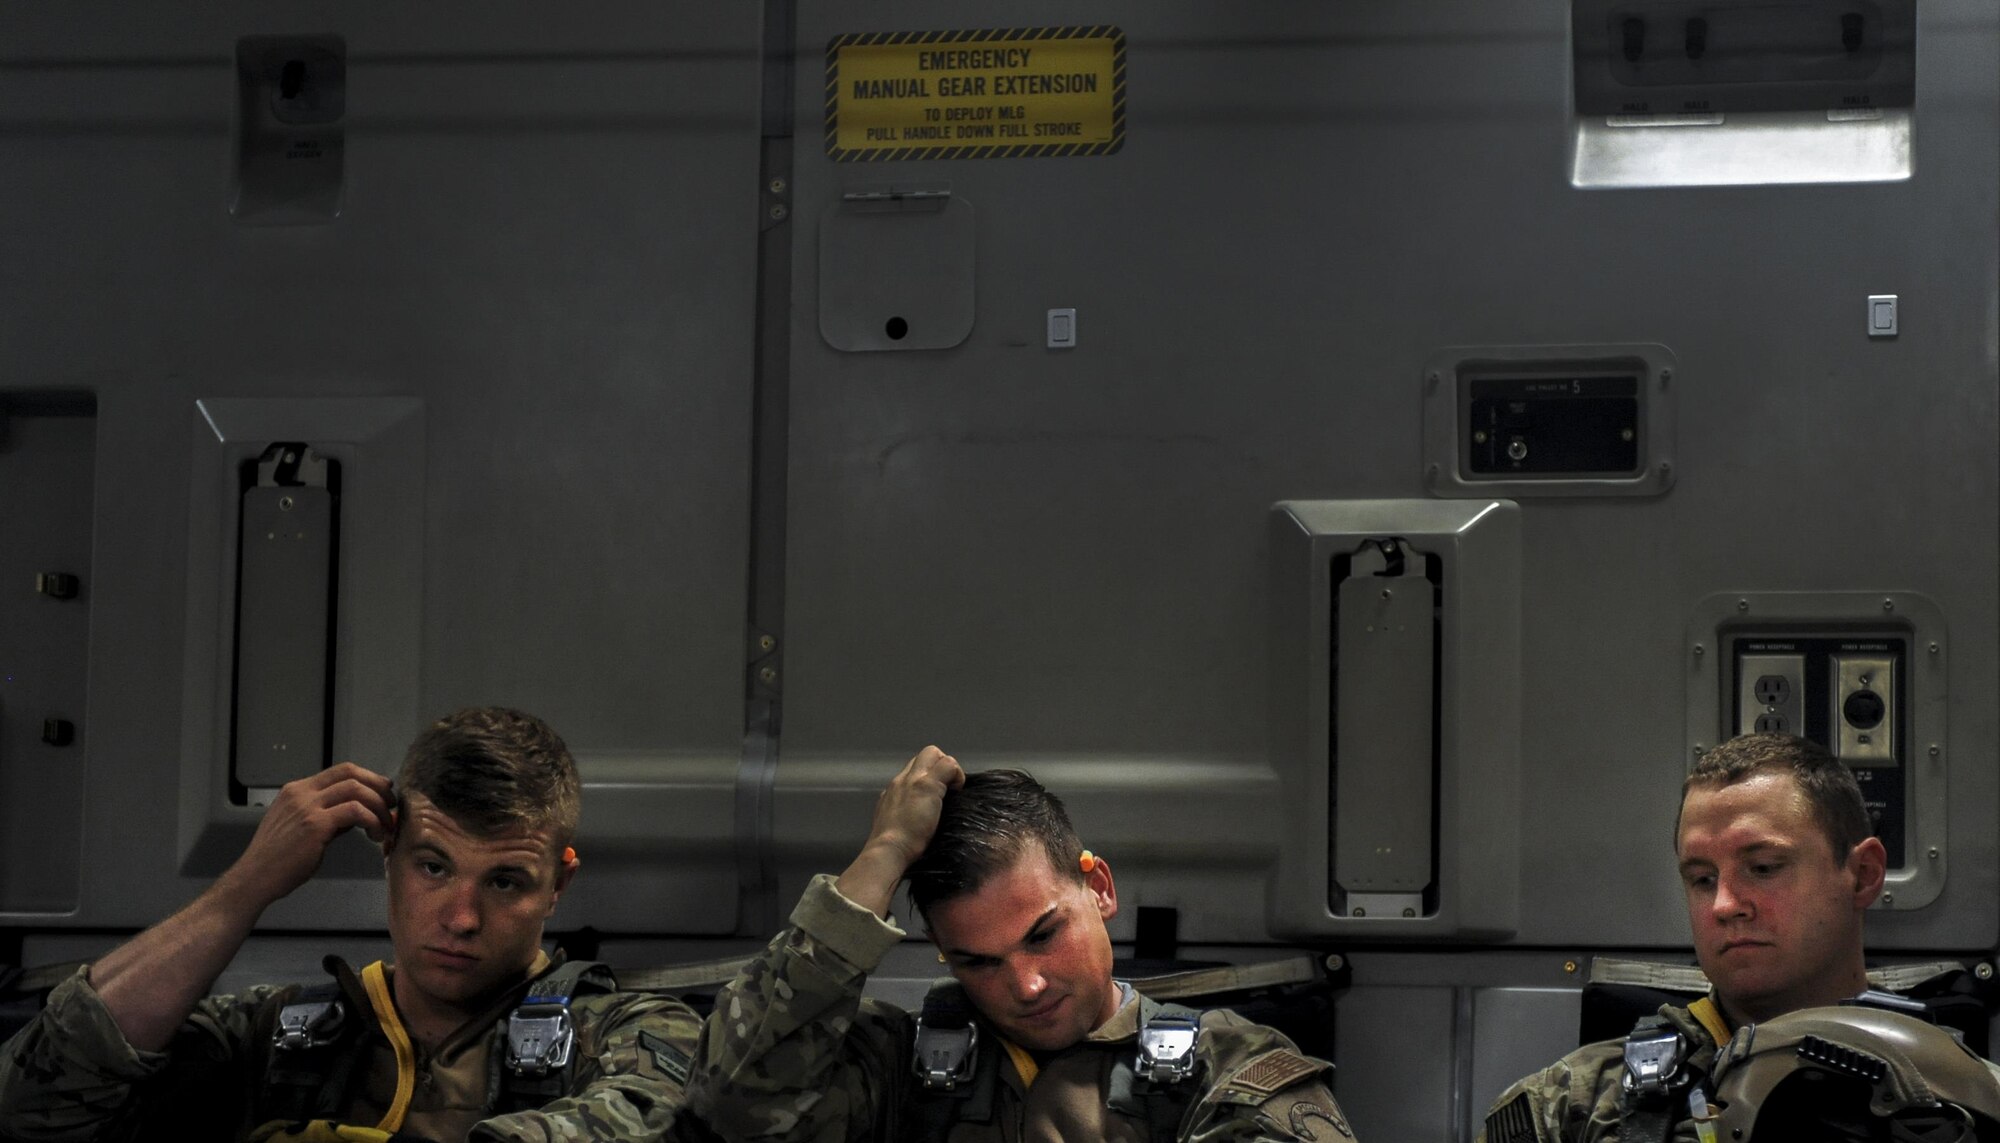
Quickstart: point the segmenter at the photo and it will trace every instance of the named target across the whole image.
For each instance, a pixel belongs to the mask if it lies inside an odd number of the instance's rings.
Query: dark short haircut
[[[1682,789],[1682,807],[1689,792],[1699,787],[1724,788],[1765,772],[1789,775],[1797,789],[1805,796],[1811,813],[1829,843],[1835,863],[1844,864],[1854,847],[1874,833],[1859,786],[1851,771],[1820,745],[1796,736],[1758,732],[1733,738],[1701,756],[1687,775]],[[1680,812],[1676,812],[1675,843],[1678,850],[1680,835]]]
[[[495,706],[459,710],[430,725],[410,746],[397,779],[399,798],[418,792],[464,828],[485,837],[518,828],[551,830],[557,848],[573,840],[580,815],[580,783],[572,756],[562,739],[543,720],[517,710]]]
[[[1061,801],[1023,770],[997,769],[968,774],[960,788],[946,792],[938,825],[924,852],[906,871],[912,903],[928,918],[932,906],[975,891],[1014,864],[1028,845],[1038,845],[1058,875],[1083,880],[1078,861],[1083,849]]]

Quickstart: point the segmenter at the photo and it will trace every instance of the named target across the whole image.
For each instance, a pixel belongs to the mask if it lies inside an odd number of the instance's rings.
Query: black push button
[[[1645,39],[1645,22],[1637,17],[1628,17],[1622,23],[1623,43],[1623,54],[1626,61],[1635,63],[1643,56]]]

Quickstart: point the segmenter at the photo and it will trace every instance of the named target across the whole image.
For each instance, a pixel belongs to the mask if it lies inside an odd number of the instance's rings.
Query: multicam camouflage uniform
[[[1624,1040],[1608,1040],[1581,1047],[1550,1067],[1518,1081],[1495,1101],[1476,1143],[1617,1143],[1620,1128]],[[1699,1018],[1692,1007],[1663,1005],[1657,1013],[1680,1031],[1692,1048],[1687,1065],[1696,1075],[1711,1077],[1722,1046],[1731,1030],[1720,1014],[1720,1006],[1712,991],[1704,1006],[1709,1020]],[[1682,1116],[1671,1137],[1674,1143],[1697,1143],[1698,1136],[1692,1119]],[[2000,1082],[2000,1066],[1988,1061],[1987,1070]]]
[[[82,969],[54,990],[43,1012],[0,1048],[0,1140],[247,1139],[263,1122],[260,1105],[276,1012],[299,990],[266,986],[200,1001],[165,1052],[138,1051],[127,1042]],[[659,1140],[679,1107],[699,1019],[679,1001],[635,992],[578,996],[571,1003],[576,1061],[569,1092],[535,1109],[493,1117],[506,1022],[528,988],[525,981],[431,1052],[416,1048],[416,1086],[400,1131],[427,1140]],[[349,1050],[361,1053],[347,1085],[343,1121],[371,1128],[382,1120],[394,1099],[399,1074],[395,1053],[352,969],[328,957],[351,1014],[364,1020],[367,1029],[345,1041]]]
[[[1620,1132],[1624,1042],[1621,1038],[1583,1046],[1547,1068],[1517,1082],[1496,1100],[1477,1143],[1615,1143]],[[1715,1037],[1686,1006],[1662,1005],[1658,1014],[1678,1029],[1692,1047],[1687,1066],[1701,1076],[1709,1075],[1720,1049]],[[1697,1143],[1695,1124],[1683,1115],[1671,1138],[1677,1143]]]
[[[912,1106],[911,1015],[860,996],[867,975],[905,934],[839,894],[827,875],[812,883],[785,930],[721,995],[704,1029],[689,1090],[689,1114],[727,1138],[830,1143],[907,1137],[918,1116]],[[1326,1084],[1331,1065],[1302,1055],[1281,1034],[1224,1011],[1205,1014],[1196,1050],[1203,1066],[1173,1139],[1190,1143],[1244,1140],[1295,1140],[1348,1143],[1354,1136]],[[1129,989],[1125,1003],[1109,1021],[1079,1044],[1043,1060],[1030,1087],[1011,1063],[1003,1067],[992,1123],[960,1122],[949,1129],[949,1139],[963,1143],[1082,1140],[1154,1143],[1143,1121],[1106,1107],[1114,1066],[1135,1052],[1139,1006]],[[982,1028],[982,1050],[998,1050],[1001,1038]]]

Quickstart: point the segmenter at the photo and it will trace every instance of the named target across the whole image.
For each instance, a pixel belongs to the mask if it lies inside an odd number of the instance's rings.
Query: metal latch
[[[914,1071],[927,1091],[952,1091],[972,1076],[978,1041],[978,1028],[970,1022],[961,1027],[927,1026],[921,1016],[916,1019]]]
[[[289,1003],[281,1008],[273,1035],[273,1048],[282,1051],[304,1050],[321,1047],[334,1042],[344,1022],[344,1007],[336,1000]]]
[[[1138,1076],[1158,1084],[1175,1084],[1189,1078],[1195,1070],[1196,1058],[1195,1048],[1199,1027],[1196,1018],[1180,1015],[1160,1015],[1147,1022],[1141,1030],[1138,1039],[1135,1068]]]
[[[1625,1091],[1643,1098],[1668,1096],[1679,1084],[1681,1063],[1685,1054],[1685,1041],[1677,1030],[1669,1028],[1649,1035],[1632,1035],[1625,1041],[1623,1055],[1625,1071],[1622,1082]]]
[[[567,1005],[559,1003],[525,1003],[515,1010],[508,1020],[506,1066],[516,1077],[541,1078],[568,1066],[574,1039],[574,1033]]]
[[[306,444],[294,442],[279,442],[271,445],[261,454],[256,465],[258,487],[316,487],[323,488],[328,486],[328,461]]]

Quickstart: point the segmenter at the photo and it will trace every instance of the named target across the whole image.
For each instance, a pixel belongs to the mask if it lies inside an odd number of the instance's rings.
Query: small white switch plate
[[[1868,299],[1867,319],[1869,336],[1876,338],[1896,337],[1898,333],[1898,295],[1870,295]]]
[[[1047,311],[1047,348],[1060,349],[1074,348],[1076,344],[1076,310],[1072,308],[1052,308]]]

